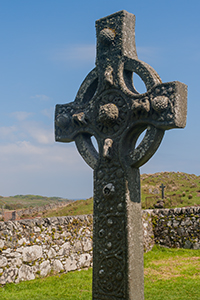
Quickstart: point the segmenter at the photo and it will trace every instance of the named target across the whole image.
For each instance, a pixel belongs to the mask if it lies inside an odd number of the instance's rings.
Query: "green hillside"
[[[149,174],[141,174],[141,193],[142,207],[143,209],[154,208],[157,201],[161,200],[161,190],[160,185],[163,183],[165,186],[165,191],[164,208],[169,208],[182,207],[187,206],[200,205],[200,177],[193,174],[188,174],[180,172],[159,172],[161,173]],[[93,198],[88,199],[76,201],[63,208],[50,212],[46,213],[43,217],[60,216],[68,215],[93,214]]]
[[[59,208],[55,210],[50,211],[44,214],[43,213],[43,217],[52,217],[57,216],[55,217],[62,216],[77,215],[92,214],[93,212],[93,199],[92,197],[86,200],[78,200],[73,202],[62,208]]]
[[[0,208],[2,208],[10,210],[22,209],[25,208],[39,206],[43,206],[51,203],[64,202],[69,201],[68,199],[64,199],[59,197],[48,197],[36,195],[14,195],[16,196],[12,196],[6,197],[0,196]]]
[[[181,207],[185,206],[200,205],[200,177],[193,174],[189,174],[181,172],[159,172],[161,173],[149,174],[141,174],[141,192],[142,204],[143,208],[153,208],[155,204],[161,197],[161,190],[160,185],[163,183],[165,186],[165,192],[164,207],[167,208]]]

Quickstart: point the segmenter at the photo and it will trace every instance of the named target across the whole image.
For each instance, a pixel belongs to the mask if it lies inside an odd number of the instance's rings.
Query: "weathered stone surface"
[[[11,250],[12,249],[8,248],[7,249],[2,251],[2,253],[8,255],[6,254],[10,254]]]
[[[64,270],[63,264],[62,264],[60,260],[55,260],[53,263],[53,270],[57,272],[61,272],[59,271]]]
[[[4,246],[4,242],[1,238],[0,240],[0,248],[1,250]]]
[[[70,244],[71,243],[67,242],[65,243],[61,246],[61,248],[58,253],[58,255],[68,256],[70,252],[70,247],[71,249]]]
[[[31,246],[27,248],[24,248],[23,251],[23,261],[26,262],[30,262],[35,260],[41,257],[42,257],[42,247],[37,245],[33,245],[35,246]]]
[[[16,268],[11,268],[9,269],[4,271],[3,275],[0,278],[0,284],[4,284],[14,282],[16,277],[18,273],[18,269]]]
[[[10,252],[9,255],[9,257],[13,258],[17,258],[21,257],[21,254],[18,252]]]
[[[165,83],[162,82],[158,74],[148,65],[137,58],[134,35],[135,21],[135,16],[125,11],[122,11],[96,21],[97,47],[96,68],[89,73],[80,88],[74,102],[56,106],[55,119],[55,135],[56,141],[63,142],[75,141],[78,150],[88,165],[94,169],[94,221],[93,244],[93,299],[116,299],[127,300],[131,299],[138,300],[144,299],[143,272],[143,232],[141,216],[140,193],[140,182],[139,167],[146,163],[156,151],[162,140],[165,130],[173,128],[182,128],[186,125],[187,86],[177,81]],[[145,84],[147,91],[141,95],[137,92],[132,81],[134,73],[138,74]],[[138,138],[145,129],[146,133],[141,143],[135,147]],[[97,152],[91,141],[91,136],[95,136],[99,148]],[[75,242],[74,250],[81,249]]]
[[[91,264],[92,256],[89,254],[83,253],[85,254],[81,254],[79,257],[78,262],[78,267],[80,268],[89,267]]]
[[[77,262],[74,256],[71,256],[65,260],[64,268],[66,272],[71,271],[73,271],[77,269]]]
[[[198,243],[194,243],[193,246],[194,251],[195,250],[199,250],[200,248],[200,242]]]
[[[18,258],[15,258],[11,260],[10,265],[16,267],[18,267],[22,265],[22,259]]]
[[[145,211],[144,211],[142,215],[143,225],[143,247],[145,252],[146,252],[150,251],[153,247],[154,243],[155,245],[154,238],[153,225],[152,223],[151,212],[147,210]]]
[[[89,238],[83,238],[83,248],[84,252],[86,252],[92,250],[93,242],[92,244],[92,239],[91,238],[87,239]]]
[[[40,266],[40,276],[44,277],[48,275],[50,273],[51,269],[50,263],[47,259],[47,261],[42,262]]]
[[[52,248],[50,248],[48,252],[48,258],[54,258],[56,255],[56,251]],[[63,253],[63,252],[62,251],[62,253]]]
[[[0,266],[1,268],[6,266],[7,264],[7,258],[1,255],[0,256]]]
[[[76,252],[74,253],[82,251],[82,245],[80,241],[75,241],[73,249],[73,252]]]
[[[22,265],[19,270],[19,274],[17,279],[16,282],[24,281],[28,280],[32,280],[35,279],[35,273],[34,275],[33,271],[32,267],[31,267],[27,265]]]
[[[38,227],[34,227],[34,232],[40,232],[42,230]]]
[[[187,249],[191,249],[192,247],[192,243],[191,242],[187,240],[185,243],[184,248]]]

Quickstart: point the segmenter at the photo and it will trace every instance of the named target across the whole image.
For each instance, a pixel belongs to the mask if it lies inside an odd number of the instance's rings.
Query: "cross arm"
[[[132,117],[132,124],[144,123],[144,122],[148,125],[152,125],[163,130],[166,130],[174,128],[184,128],[186,124],[187,110],[187,86],[181,82],[175,81],[174,82],[164,83],[158,84],[154,86],[145,93],[133,96],[131,101]]]
[[[88,133],[89,135],[93,135],[94,133],[91,126],[90,127],[91,121],[90,117],[91,113],[88,106],[85,108],[84,106],[76,105],[75,102],[74,103],[70,103],[61,105],[56,105],[55,116],[55,140],[59,142],[70,142],[74,141],[76,136],[81,133]]]

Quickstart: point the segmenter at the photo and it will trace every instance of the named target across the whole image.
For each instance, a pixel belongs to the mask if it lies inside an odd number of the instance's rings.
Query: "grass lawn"
[[[170,249],[158,247],[154,247],[153,251],[151,251],[145,254],[144,264],[145,268],[144,270],[145,278],[145,300],[155,299],[156,300],[169,300],[173,299],[180,300],[189,300],[187,299],[195,300],[200,299],[200,250],[176,249]]]
[[[144,255],[145,272],[145,300],[168,300],[172,299],[181,300],[200,300],[200,250],[171,249],[156,247],[154,249]],[[92,299],[92,269],[86,270],[78,271],[42,279],[37,279],[32,281],[22,282],[18,284],[8,284],[0,289],[0,299],[3,300],[55,300],[57,299],[62,300],[78,300],[76,299],[87,300]]]

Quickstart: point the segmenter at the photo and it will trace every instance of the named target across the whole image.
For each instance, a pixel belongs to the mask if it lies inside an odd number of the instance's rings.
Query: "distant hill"
[[[200,177],[193,174],[189,174],[181,172],[161,172],[153,174],[141,174],[141,194],[142,208],[145,209],[153,208],[160,203],[165,208],[183,207],[187,206],[200,205]],[[68,215],[91,214],[93,213],[93,198],[89,198],[91,199],[74,201],[67,206],[63,208],[52,211],[47,212],[43,217],[59,216]],[[164,192],[164,201],[162,201],[161,196],[161,190],[160,185],[163,183],[165,187]]]
[[[36,195],[14,195],[16,196],[12,196],[6,197],[0,196],[0,209],[5,208],[3,209],[13,210],[22,209],[31,207],[42,206],[52,203],[63,202],[69,202],[69,200],[67,199],[62,198],[58,197],[48,197]]]

